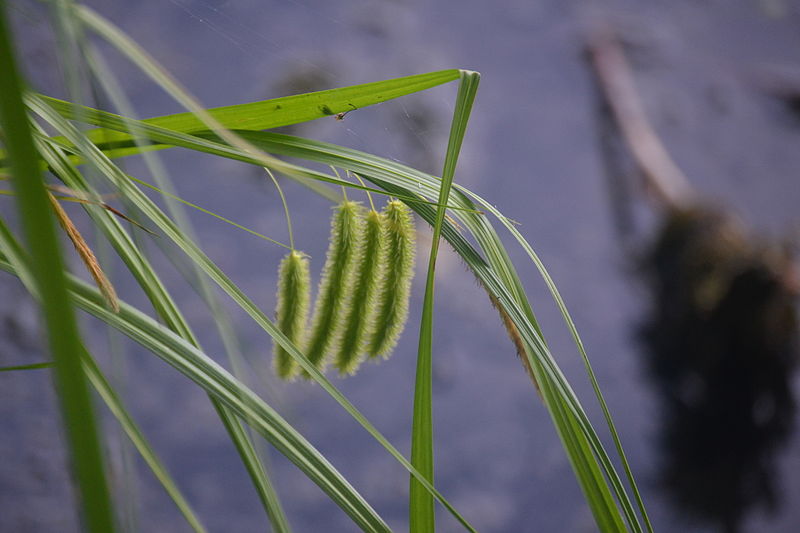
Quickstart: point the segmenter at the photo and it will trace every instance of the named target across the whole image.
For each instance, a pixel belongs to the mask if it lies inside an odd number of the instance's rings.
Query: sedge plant
[[[275,369],[283,377],[304,376],[313,381],[410,474],[409,521],[412,531],[434,531],[436,501],[470,532],[469,509],[457,510],[435,486],[434,473],[432,368],[433,316],[437,252],[442,238],[456,251],[486,292],[515,341],[523,366],[536,381],[530,392],[544,403],[599,529],[604,532],[653,530],[582,342],[553,282],[523,235],[494,206],[455,181],[458,159],[480,78],[476,72],[453,69],[207,110],[141,47],[93,10],[67,0],[53,2],[65,49],[72,50],[66,72],[72,81],[88,71],[112,94],[116,90],[88,34],[119,51],[187,111],[143,120],[82,105],[76,92],[73,101],[57,100],[27,88],[17,75],[13,42],[5,24],[5,4],[0,2],[1,132],[0,174],[12,176],[25,234],[23,242],[0,216],[0,268],[19,278],[41,304],[49,337],[64,340],[51,345],[71,463],[80,496],[81,516],[89,531],[114,531],[114,513],[103,467],[102,439],[87,390],[93,386],[194,531],[204,531],[203,525],[83,343],[71,315],[78,308],[139,343],[206,392],[245,465],[274,531],[292,530],[258,447],[264,441],[294,464],[364,532],[390,532],[388,524],[359,491],[267,400],[255,394],[242,375],[230,373],[203,350],[149,257],[132,237],[155,238],[121,224],[119,218],[98,204],[100,186],[124,199],[135,220],[175,247],[205,284],[217,288],[274,340]],[[268,169],[338,203],[335,185],[392,198],[380,213],[345,198],[334,210],[331,243],[309,326],[310,286],[307,258],[291,244],[281,266],[275,320],[263,311],[208,257],[173,210],[165,213],[143,190],[147,181],[124,172],[117,160],[127,156],[152,157],[158,150],[178,148]],[[271,132],[275,128],[341,114],[451,82],[459,83],[442,175],[437,177],[388,159],[333,144]],[[399,452],[321,371],[330,360],[340,372],[352,373],[363,359],[390,353],[406,321],[414,258],[413,213],[433,228],[419,336],[410,459]],[[67,273],[55,238],[56,226],[40,172],[46,168],[50,179],[93,200],[81,204],[95,228],[111,245],[147,297],[148,307],[136,308],[117,295],[115,307],[108,304],[108,293]],[[540,270],[573,335],[615,446],[616,459],[605,449],[596,428],[552,354],[495,223],[504,228]],[[323,164],[357,175],[364,183],[347,182],[335,174],[316,170]],[[150,186],[175,198],[162,184]]]

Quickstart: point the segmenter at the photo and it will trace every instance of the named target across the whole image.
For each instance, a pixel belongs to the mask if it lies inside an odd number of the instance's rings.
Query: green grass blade
[[[104,467],[99,434],[91,398],[80,361],[80,337],[74,313],[66,290],[63,261],[45,187],[42,178],[26,110],[22,100],[23,84],[17,69],[12,38],[7,24],[4,1],[0,6],[0,93],[0,124],[3,134],[3,140],[11,160],[12,176],[23,229],[34,267],[31,274],[39,295],[50,348],[55,364],[55,379],[73,471],[79,490],[82,515],[87,531],[101,533],[113,532],[115,527]]]
[[[206,530],[177,486],[149,444],[141,431],[124,407],[123,403],[111,386],[92,357],[86,351],[83,355],[83,365],[89,380],[130,439],[145,462],[176,505],[192,529],[197,532],[205,532]]]
[[[411,462],[432,484],[434,475],[433,456],[432,385],[432,346],[435,269],[442,227],[446,213],[444,206],[437,210],[433,228],[433,234],[427,274],[425,294],[420,329],[413,413]],[[461,71],[461,77],[445,160],[438,200],[440,206],[447,205],[450,191],[461,147],[480,78],[477,72]],[[409,517],[411,531],[432,532],[436,529],[433,496],[412,477],[410,483]]]
[[[458,79],[458,70],[452,69],[357,85],[242,104],[207,109],[209,114],[226,128],[238,130],[265,130],[291,125],[330,116],[351,108],[348,102],[356,102],[359,109],[430,88]],[[210,130],[192,113],[188,112],[145,119],[145,123],[184,133],[196,133]],[[93,141],[121,144],[132,139],[131,134],[115,131],[92,131],[87,133]]]
[[[568,328],[581,357],[594,392],[603,413],[605,420],[630,487],[637,504],[638,509],[647,530],[652,533],[653,528],[640,493],[611,414],[603,395],[582,341],[578,333],[577,328],[552,278],[541,260],[530,245],[513,224],[488,202],[466,189],[465,193],[475,199],[482,208],[491,213],[505,226],[523,248],[539,271]]]
[[[23,365],[19,365],[0,367],[0,372],[19,371],[32,370],[39,369],[50,368],[54,366],[54,362],[43,362],[37,363]]]

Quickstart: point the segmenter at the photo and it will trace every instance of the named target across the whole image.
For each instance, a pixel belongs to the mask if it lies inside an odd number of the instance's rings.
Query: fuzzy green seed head
[[[366,215],[362,226],[363,236],[361,240],[362,250],[360,256],[360,263],[356,268],[356,273],[352,291],[353,298],[350,306],[346,309],[342,327],[343,334],[334,359],[335,365],[341,374],[353,374],[357,370],[364,358],[367,340],[377,328],[375,313],[379,288],[387,268],[385,216],[371,209]]]
[[[310,301],[310,277],[308,259],[303,253],[292,251],[282,259],[279,269],[276,314],[276,322],[278,329],[291,340],[294,344],[302,349],[305,334]],[[289,380],[294,378],[300,369],[299,365],[281,345],[274,341],[274,354],[273,363],[276,374],[281,378]]]
[[[400,201],[394,200],[388,203],[382,212],[386,231],[385,245],[386,263],[385,275],[381,279],[376,299],[375,314],[375,327],[367,343],[367,351],[370,357],[389,356],[405,326],[408,316],[408,306],[414,269],[416,232],[410,209]]]
[[[332,220],[329,245],[319,285],[306,352],[309,361],[322,371],[326,365],[328,357],[334,353],[339,344],[343,334],[343,319],[347,308],[351,304],[356,271],[360,262],[363,216],[363,209],[358,202],[344,201],[336,207]]]

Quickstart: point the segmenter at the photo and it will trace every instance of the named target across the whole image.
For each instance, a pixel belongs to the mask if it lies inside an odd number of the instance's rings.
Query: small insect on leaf
[[[352,111],[357,109],[353,104],[349,104],[352,108],[352,109],[345,112],[341,112],[336,114],[335,116],[335,120],[339,121],[344,120],[345,116]]]

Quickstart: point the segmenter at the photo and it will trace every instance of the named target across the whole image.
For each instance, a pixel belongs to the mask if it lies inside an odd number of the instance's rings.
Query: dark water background
[[[456,179],[488,199],[515,221],[546,263],[568,304],[596,369],[657,531],[714,531],[691,523],[660,494],[655,477],[658,455],[654,443],[660,421],[656,400],[643,373],[635,329],[647,307],[644,290],[631,273],[616,235],[597,144],[594,88],[582,53],[585,22],[594,17],[609,17],[635,45],[632,63],[650,116],[675,159],[701,192],[731,206],[759,231],[777,236],[797,222],[800,121],[757,86],[763,68],[778,65],[800,68],[800,8],[796,2],[718,1],[530,1],[486,2],[356,1],[350,2],[173,0],[169,2],[88,2],[143,45],[207,106],[212,107],[447,68],[470,68],[484,75]],[[486,297],[447,248],[439,261],[435,345],[436,486],[480,531],[595,531],[595,527],[553,428]],[[262,509],[205,395],[159,361],[119,338],[126,352],[127,398],[132,411],[211,531],[259,531],[266,527]],[[0,531],[73,531],[77,530],[48,373],[0,374]],[[317,386],[269,381],[269,388],[280,410],[364,495],[399,532],[406,527],[407,474]],[[326,119],[296,128],[296,133],[380,154],[438,173],[441,166],[455,91],[454,85],[351,113],[342,122]],[[274,238],[286,239],[285,224],[275,190],[251,167],[175,150],[161,153],[182,196]],[[408,453],[417,330],[423,287],[415,283],[408,329],[392,359],[335,383],[402,452]],[[207,217],[193,214],[204,250],[264,309],[274,308],[275,276],[282,250]],[[351,522],[288,462],[274,455],[275,480],[295,531],[354,531]],[[601,419],[572,342],[538,275],[521,250],[509,246],[553,350],[599,427]],[[0,359],[3,365],[42,360],[34,310],[16,281],[5,276],[0,287],[3,314]],[[41,6],[23,0],[11,3],[33,86],[62,97],[51,34]],[[796,532],[800,519],[800,445],[795,438],[777,457],[782,506],[774,516],[758,511],[748,516],[742,531]],[[328,203],[286,185],[299,247],[311,255],[315,277],[321,267],[327,236]],[[142,464],[136,466],[142,473],[138,491],[139,531],[189,531]],[[177,105],[124,61],[108,55],[141,117],[181,111]],[[223,360],[211,319],[173,268],[157,261],[207,351]],[[253,372],[268,376],[270,341],[244,314],[228,304]],[[124,296],[136,305],[145,303],[123,274],[118,282]],[[417,274],[424,272],[429,233],[421,227]],[[100,327],[88,320],[97,354],[107,350]],[[440,531],[459,531],[456,522],[441,512]],[[131,159],[125,169],[144,177],[144,166]],[[785,6],[780,18],[767,15],[769,5]],[[652,229],[645,214],[642,232]]]

